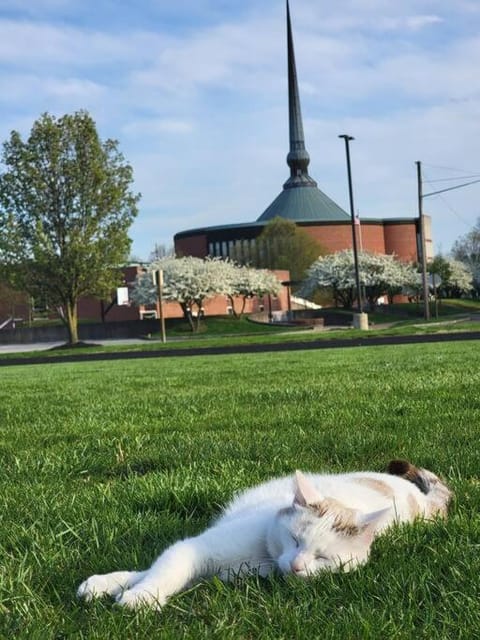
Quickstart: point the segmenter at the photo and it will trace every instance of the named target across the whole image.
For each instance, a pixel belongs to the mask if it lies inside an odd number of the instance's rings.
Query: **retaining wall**
[[[86,341],[108,339],[116,339],[137,338],[148,333],[160,331],[160,325],[158,320],[133,320],[131,321],[79,324],[79,340]],[[0,344],[25,344],[41,342],[68,342],[68,330],[62,325],[25,327],[13,329],[5,329],[0,331]]]

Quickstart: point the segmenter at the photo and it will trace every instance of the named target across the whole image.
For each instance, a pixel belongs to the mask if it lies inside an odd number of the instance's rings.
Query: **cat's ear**
[[[378,511],[371,511],[368,513],[360,513],[357,518],[357,523],[359,527],[366,527],[369,525],[374,525],[386,515],[390,511],[391,507],[386,507],[386,509],[381,509]]]
[[[320,503],[323,498],[310,480],[301,472],[297,470],[295,474],[294,485],[294,499],[293,504],[294,504],[304,507],[311,505]]]
[[[374,537],[376,526],[380,521],[391,509],[391,507],[387,507],[386,509],[381,509],[378,511],[371,511],[367,513],[359,513],[357,517],[357,525],[361,530],[361,536],[368,539],[371,543]]]

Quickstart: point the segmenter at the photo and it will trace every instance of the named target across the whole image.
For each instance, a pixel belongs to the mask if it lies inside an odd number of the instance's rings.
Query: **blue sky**
[[[5,140],[13,128],[26,136],[34,120],[44,111],[58,115],[86,108],[96,121],[101,137],[115,137],[135,172],[135,188],[142,193],[139,215],[131,230],[132,252],[145,260],[156,242],[170,245],[175,232],[190,228],[255,220],[278,194],[289,172],[285,160],[288,149],[285,0],[119,0],[0,0],[0,140]],[[311,157],[310,172],[324,192],[348,210],[344,147],[337,134],[347,133],[355,137],[351,149],[356,207],[363,218],[417,215],[415,160],[423,161],[426,193],[456,183],[440,180],[480,173],[479,145],[480,139],[480,2],[476,0],[341,0],[290,0],[307,147]],[[455,239],[469,231],[480,215],[480,184],[425,200],[424,208],[432,217],[435,249],[447,252]]]

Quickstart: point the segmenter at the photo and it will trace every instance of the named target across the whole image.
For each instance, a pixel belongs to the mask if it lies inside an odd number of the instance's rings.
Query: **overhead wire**
[[[427,163],[422,162],[422,166],[426,166],[430,168],[456,172],[463,173],[475,173],[475,171],[474,170],[466,169],[460,169],[456,168],[437,165],[431,165]]]
[[[468,221],[452,206],[450,204],[443,195],[437,193],[433,197],[440,198],[448,209],[464,224],[469,227],[473,226],[472,225],[471,221]],[[428,183],[436,182],[426,177],[424,172],[424,181]],[[455,179],[460,179],[459,177]]]
[[[465,179],[475,178],[480,177],[480,173],[478,174],[473,174],[469,175],[457,176],[449,178],[445,178],[433,179],[429,180],[430,183],[444,182],[449,181],[453,181]]]

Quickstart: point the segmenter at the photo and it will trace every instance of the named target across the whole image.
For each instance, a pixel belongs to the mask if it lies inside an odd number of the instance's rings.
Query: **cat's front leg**
[[[129,571],[118,571],[111,573],[91,576],[80,585],[77,591],[77,596],[87,601],[107,595],[115,597],[122,593],[123,591],[132,587],[138,582],[144,578],[147,572]]]
[[[163,552],[148,571],[144,572],[144,577],[131,588],[118,594],[116,599],[119,605],[134,609],[142,607],[146,607],[159,609],[164,605],[168,597],[182,590],[197,577],[204,575],[204,554],[198,543],[198,539],[191,538],[176,543]]]
[[[220,576],[246,574],[256,572],[267,575],[272,569],[272,559],[268,557],[265,541],[266,529],[271,515],[267,513],[218,523],[198,536],[177,542],[160,555],[142,580],[130,589],[125,591],[117,596],[117,601],[120,605],[132,608],[146,607],[161,608],[170,596],[181,591],[200,578],[216,575]]]

